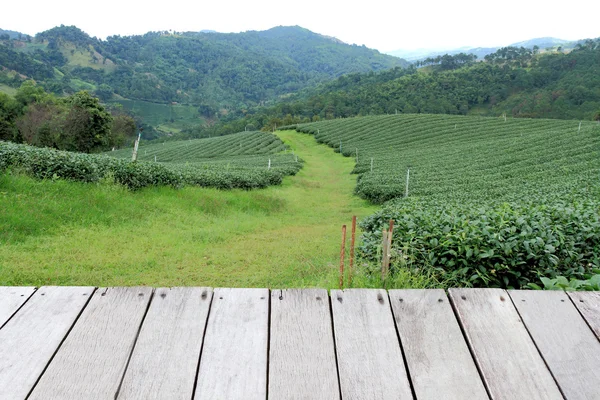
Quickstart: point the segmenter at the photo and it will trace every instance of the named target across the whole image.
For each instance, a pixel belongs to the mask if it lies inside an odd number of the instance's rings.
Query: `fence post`
[[[342,225],[342,240],[340,254],[340,259],[339,280],[339,288],[342,289],[343,287],[344,265],[345,252],[346,232],[346,225]]]
[[[353,216],[352,220],[351,237],[350,258],[349,269],[348,286],[350,286],[352,282],[352,278],[354,262],[355,237],[356,229],[356,224],[357,220],[356,216]]]

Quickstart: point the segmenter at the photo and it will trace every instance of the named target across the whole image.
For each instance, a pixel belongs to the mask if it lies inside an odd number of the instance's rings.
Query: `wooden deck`
[[[314,289],[290,290],[203,288],[168,288],[0,287],[0,399],[228,399],[487,399],[600,399],[600,293],[568,293],[557,291],[508,291],[493,289],[411,290],[326,290]]]

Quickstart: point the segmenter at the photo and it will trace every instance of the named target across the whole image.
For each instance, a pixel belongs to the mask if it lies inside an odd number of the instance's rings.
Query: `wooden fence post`
[[[392,238],[394,226],[394,222],[391,218],[389,222],[389,229],[384,228],[382,236],[382,281],[385,279],[389,272]]]
[[[342,240],[340,254],[340,259],[339,280],[339,288],[342,289],[343,287],[344,265],[345,252],[346,232],[346,225],[342,225]]]

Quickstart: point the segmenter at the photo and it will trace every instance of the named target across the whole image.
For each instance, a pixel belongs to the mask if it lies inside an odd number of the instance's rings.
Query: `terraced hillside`
[[[244,132],[220,137],[177,141],[151,144],[139,147],[138,160],[183,165],[187,167],[215,170],[238,171],[265,171],[276,172],[286,175],[295,174],[301,167],[303,161],[290,152],[280,139],[271,133],[254,131],[256,132]],[[119,158],[130,158],[132,149],[122,149],[117,151],[105,153],[111,156]]]
[[[406,175],[409,168],[409,195],[417,197],[431,197],[447,199],[508,199],[526,194],[564,192],[597,184],[600,170],[600,125],[590,122],[579,123],[574,121],[489,118],[414,114],[356,118],[321,122],[299,126],[298,131],[313,133],[318,141],[328,144],[344,154],[358,159],[354,172],[360,174],[356,190],[360,196],[379,203],[405,195]]]
[[[357,160],[354,171],[359,174],[355,192],[370,201],[385,204],[382,210],[363,220],[363,256],[375,260],[380,258],[382,229],[392,218],[395,222],[392,255],[392,273],[406,267],[432,272],[444,281],[463,286],[494,286],[518,288],[541,284],[540,279],[564,276],[574,279],[574,286],[600,272],[600,125],[590,122],[467,117],[435,115],[393,115],[327,121],[298,126],[296,130],[314,134],[316,139]]]
[[[87,182],[114,181],[133,189],[137,189],[147,186],[168,185],[176,187],[191,185],[224,189],[252,189],[281,184],[284,176],[293,175],[302,167],[303,161],[292,153],[287,153],[286,148],[282,141],[272,134],[261,132],[244,132],[224,137],[164,143],[140,148],[138,162],[131,162],[131,148],[110,152],[103,155],[75,153],[0,141],[0,172],[9,168],[15,168],[36,178],[49,179],[64,179]]]

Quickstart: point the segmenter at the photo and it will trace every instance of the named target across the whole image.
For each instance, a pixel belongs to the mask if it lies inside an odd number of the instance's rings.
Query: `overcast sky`
[[[315,32],[335,37],[349,43],[354,43],[383,51],[424,48],[453,48],[465,46],[503,46],[523,40],[548,36],[571,40],[600,36],[600,25],[597,21],[600,5],[593,0],[572,0],[561,3],[560,7],[538,0],[508,0],[497,2],[479,0],[381,1],[304,0],[298,1],[256,0],[226,0],[198,1],[171,0],[156,2],[133,0],[107,0],[92,2],[77,0],[33,0],[25,2],[4,1],[0,18],[0,28],[19,31],[31,35],[59,25],[75,25],[91,35],[103,39],[110,35],[128,35],[160,30],[193,31],[208,29],[223,32],[238,32],[252,30],[265,30],[278,25],[299,25]]]

